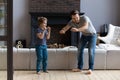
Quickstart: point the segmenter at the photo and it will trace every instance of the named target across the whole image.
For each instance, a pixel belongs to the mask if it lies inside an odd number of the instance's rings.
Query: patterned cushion
[[[118,26],[116,26],[114,32],[113,37],[110,43],[111,44],[118,45],[120,38],[120,27]]]
[[[109,28],[108,33],[105,37],[102,37],[98,36],[98,40],[99,39],[106,43],[106,44],[110,44],[113,37],[114,31],[116,26],[115,26],[111,24],[109,24]]]

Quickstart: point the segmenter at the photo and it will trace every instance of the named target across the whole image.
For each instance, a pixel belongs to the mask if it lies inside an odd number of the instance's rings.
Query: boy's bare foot
[[[76,68],[77,69],[72,69],[73,72],[82,72],[80,69]]]
[[[40,71],[35,73],[37,73],[39,75],[42,73]]]
[[[89,70],[85,73],[89,75],[92,74],[92,70]]]

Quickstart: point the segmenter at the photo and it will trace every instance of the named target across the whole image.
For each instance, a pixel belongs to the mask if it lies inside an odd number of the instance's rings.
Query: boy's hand
[[[47,29],[49,31],[51,31],[51,27],[48,26]]]
[[[47,28],[48,27],[43,27],[43,30],[46,30]]]

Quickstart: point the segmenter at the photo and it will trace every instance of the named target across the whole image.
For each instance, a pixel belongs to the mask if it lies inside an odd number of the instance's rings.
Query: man
[[[75,10],[71,11],[71,18],[72,18],[68,24],[60,30],[60,34],[65,34],[65,32],[71,28],[71,31],[74,32],[82,32],[82,35],[78,45],[78,64],[77,69],[73,69],[72,71],[77,72],[81,71],[83,68],[83,59],[84,49],[87,43],[88,43],[88,47],[89,61],[89,67],[87,73],[87,74],[91,74],[93,69],[94,69],[94,57],[95,53],[96,39],[97,38],[96,31],[90,19],[86,16],[85,15],[81,16],[80,17],[79,12],[80,11]]]

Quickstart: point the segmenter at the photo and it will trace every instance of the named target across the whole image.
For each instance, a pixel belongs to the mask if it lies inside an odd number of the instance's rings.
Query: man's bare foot
[[[47,71],[42,71],[45,73],[50,73]]]
[[[82,72],[80,69],[76,68],[77,69],[72,69],[73,72]]]
[[[85,73],[89,75],[92,74],[92,70],[89,70]]]

